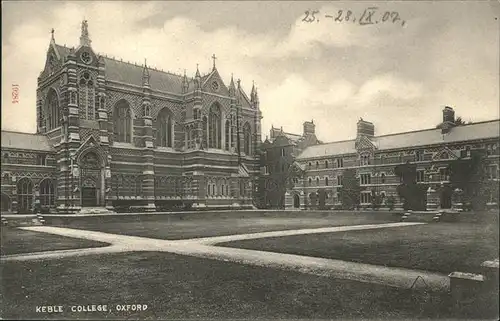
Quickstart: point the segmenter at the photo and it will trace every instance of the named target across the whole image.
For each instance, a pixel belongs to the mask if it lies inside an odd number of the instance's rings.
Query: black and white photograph
[[[298,320],[499,320],[500,59],[500,2],[494,1],[40,1],[2,1],[1,196],[0,319],[67,320]]]

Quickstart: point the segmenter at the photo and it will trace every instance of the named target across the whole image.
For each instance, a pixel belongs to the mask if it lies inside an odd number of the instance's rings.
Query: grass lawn
[[[127,221],[120,221],[120,218],[112,222],[100,221],[93,218],[81,219],[76,219],[66,224],[53,224],[58,226],[99,231],[116,234],[130,235],[163,239],[182,239],[248,233],[295,229],[312,228],[347,225],[376,224],[399,221],[400,215],[393,214],[351,213],[335,213],[324,215],[313,213],[307,213],[302,216],[284,217],[276,216],[272,213],[265,216],[250,215],[246,217],[240,216],[244,214],[238,214],[240,217],[216,217],[204,218],[202,213],[188,219],[180,219],[174,216],[162,216],[154,218],[149,217],[135,216],[133,221],[126,217]]]
[[[30,231],[9,227],[1,227],[1,255],[5,255],[26,253],[44,251],[61,250],[72,249],[107,246],[109,244],[94,241],[72,238],[50,234]]]
[[[380,229],[376,230],[352,231],[323,234],[317,234],[250,240],[238,241],[220,244],[222,246],[234,247],[329,258],[380,265],[417,269],[449,273],[454,271],[471,272],[478,272],[481,263],[498,257],[498,224],[444,223],[433,223],[424,225]]]
[[[155,252],[137,253],[113,254],[38,261],[6,262],[2,263],[2,275],[10,277],[4,277],[1,285],[0,308],[0,318],[47,318],[60,319],[64,318],[99,319],[119,318],[144,319],[205,318],[294,318],[387,319],[442,318],[450,316],[448,294],[440,293],[425,294],[404,289],[391,288],[378,285],[314,276],[291,271],[285,271]],[[70,311],[70,305],[107,304],[112,312],[74,313]],[[116,304],[148,304],[146,312],[124,312],[115,310]],[[36,305],[62,305],[65,312],[61,314],[35,313]]]

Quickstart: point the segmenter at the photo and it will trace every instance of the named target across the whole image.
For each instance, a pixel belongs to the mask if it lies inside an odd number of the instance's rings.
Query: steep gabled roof
[[[45,135],[42,135],[26,133],[7,131],[1,131],[1,148],[24,149],[28,150],[41,151],[53,151],[48,139]]]
[[[104,57],[106,72],[106,79],[109,80],[138,86],[142,86],[143,79],[142,77],[144,66],[136,65],[130,63],[119,61],[110,58]],[[182,80],[183,76],[160,71],[153,69],[149,69],[150,78],[149,81],[151,89],[163,91],[178,94],[182,94]],[[190,81],[190,86],[192,89],[192,81]]]
[[[500,138],[500,120],[488,121],[453,127],[448,134],[443,135],[440,129],[430,129],[408,132],[378,136],[376,136],[370,139],[379,150],[403,149],[409,147],[443,144],[483,139]],[[321,144],[308,147],[297,157],[300,159],[339,155],[343,154],[356,153],[355,143],[356,139]]]

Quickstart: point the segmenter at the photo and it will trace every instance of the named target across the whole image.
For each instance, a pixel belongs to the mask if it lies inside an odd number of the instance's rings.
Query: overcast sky
[[[146,57],[149,64],[165,70],[193,75],[199,62],[201,73],[208,73],[211,68],[211,55],[216,53],[218,70],[228,84],[232,73],[241,80],[243,88],[249,93],[253,80],[258,87],[263,115],[263,138],[267,135],[271,126],[283,127],[285,131],[301,133],[303,121],[314,119],[319,140],[328,141],[347,139],[354,137],[359,117],[374,122],[377,135],[433,127],[442,120],[441,109],[446,105],[454,107],[457,115],[467,120],[479,121],[499,118],[499,6],[497,2],[321,2],[147,2],[2,2],[2,130],[36,132],[36,111],[35,102],[37,77],[44,66],[50,39],[50,30],[54,27],[56,43],[78,46],[82,20],[87,18],[93,50],[140,64]],[[379,7],[372,20],[381,20],[385,11],[397,12],[402,21],[363,25],[358,23],[365,8]],[[353,11],[350,21],[336,22],[324,15],[338,16],[338,10]],[[318,10],[319,22],[303,23],[305,10]],[[12,104],[12,84],[19,84],[20,95],[19,104]]]

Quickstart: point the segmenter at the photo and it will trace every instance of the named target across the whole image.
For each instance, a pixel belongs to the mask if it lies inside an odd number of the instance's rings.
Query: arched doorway
[[[18,181],[17,186],[18,209],[18,213],[29,213],[32,211],[33,197],[33,186],[32,181],[28,178],[23,178]]]
[[[293,207],[296,208],[300,208],[300,198],[298,194],[294,194],[293,199]]]
[[[1,212],[10,212],[11,210],[11,200],[9,196],[3,193],[1,195]]]
[[[320,209],[325,207],[326,199],[326,192],[323,190],[318,190],[317,195],[318,193],[319,204],[318,204]]]
[[[91,151],[85,154],[80,160],[81,174],[81,207],[88,207],[103,206],[104,198],[102,194],[103,190],[104,176],[103,178],[104,172],[100,159],[96,153]]]
[[[443,209],[450,209],[452,205],[452,194],[453,192],[451,187],[447,186],[442,186],[440,192],[440,207]]]

